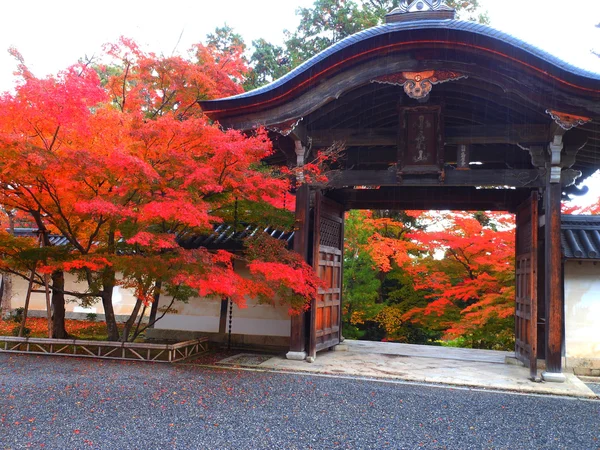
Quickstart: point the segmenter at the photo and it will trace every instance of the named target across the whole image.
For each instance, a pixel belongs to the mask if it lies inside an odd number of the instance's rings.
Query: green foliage
[[[284,48],[273,44],[261,38],[252,42],[253,52],[249,62],[252,68],[244,85],[245,90],[254,89],[273,81],[285,75],[291,69],[290,61]]]
[[[422,307],[427,304],[426,291],[415,289],[411,276],[395,263],[391,263],[391,270],[386,272],[380,270],[370,254],[370,240],[375,233],[394,239],[405,239],[406,229],[420,229],[417,220],[404,212],[382,211],[363,212],[359,211],[352,211],[347,215],[345,224],[346,238],[345,247],[343,333],[345,337],[372,340],[382,340],[413,343],[432,344],[442,336],[442,330],[420,326],[400,319],[403,314],[415,307]],[[373,224],[380,219],[385,220],[385,226],[377,228]],[[397,221],[395,226],[389,219]]]
[[[95,313],[87,313],[86,316],[86,320],[91,322],[95,322],[97,319],[97,314]]]
[[[343,321],[344,336],[351,338],[363,338],[365,333],[364,322],[373,319],[380,311],[383,306],[378,304],[381,282],[373,268],[375,264],[371,256],[363,249],[372,230],[364,223],[365,215],[358,211],[352,211],[346,216],[345,227],[346,240],[345,245],[343,289],[344,300]]]
[[[353,34],[376,24],[374,15],[367,9],[359,5],[353,0],[346,1],[334,0],[316,0],[311,8],[300,8],[295,12],[300,18],[300,24],[294,33],[286,32],[286,47],[292,67],[296,66],[340,40]]]
[[[514,328],[514,317],[503,319],[492,319],[482,327],[473,332],[452,340],[439,341],[442,346],[452,347],[509,351],[513,350],[515,345]]]
[[[21,328],[20,325],[16,325],[11,331],[12,336],[18,337],[19,336],[20,328]],[[31,329],[27,327],[25,327],[23,328],[22,337],[29,337],[31,334]]]
[[[19,307],[12,311],[11,316],[12,321],[16,323],[21,323],[23,319],[24,311],[25,311],[23,307]]]
[[[207,45],[213,47],[222,55],[226,55],[232,51],[232,49],[238,49],[245,50],[246,46],[241,35],[235,32],[232,28],[225,23],[223,27],[217,27],[214,32],[207,35],[206,40]]]
[[[315,0],[311,7],[297,9],[296,14],[300,19],[298,27],[292,31],[284,31],[285,47],[275,46],[263,39],[252,41],[253,52],[249,62],[253,69],[244,87],[248,90],[256,88],[283,76],[287,72],[333,44],[355,33],[384,22],[387,14],[399,5],[399,0]],[[447,4],[456,9],[458,18],[488,24],[489,20],[486,12],[482,12],[479,0],[448,0]]]

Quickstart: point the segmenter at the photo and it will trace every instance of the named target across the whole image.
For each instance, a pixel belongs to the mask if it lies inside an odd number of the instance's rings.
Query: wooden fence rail
[[[64,339],[28,338],[5,336],[0,336],[0,352],[68,356],[84,357],[104,359],[131,360],[155,362],[178,362],[203,353],[208,350],[208,338],[204,337],[198,339],[172,344],[129,343]]]

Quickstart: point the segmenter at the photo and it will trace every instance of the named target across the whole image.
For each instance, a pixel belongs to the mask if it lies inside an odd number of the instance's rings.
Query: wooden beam
[[[561,185],[548,183],[545,195],[545,252],[546,268],[545,272],[546,320],[546,373],[542,376],[549,381],[565,381],[557,374],[562,374],[562,352],[564,315],[563,310],[563,288],[560,232],[561,228],[561,200],[562,192]]]
[[[504,144],[494,144],[496,145],[476,146],[470,146],[470,160],[474,162],[493,163],[498,163],[503,165],[507,162],[513,167],[524,169],[529,168],[531,159],[529,154],[525,151],[515,146]],[[344,167],[359,169],[385,169],[395,162],[397,155],[397,149],[394,147],[378,147],[372,148],[350,147],[344,153]],[[457,149],[450,146],[446,146],[444,159],[447,164],[453,164],[457,162]],[[584,154],[583,149],[578,155]],[[479,167],[473,166],[473,171]]]
[[[321,215],[323,207],[322,202],[323,195],[321,190],[317,190],[315,193],[315,199],[313,213],[313,235],[312,262],[313,268],[319,276],[320,245],[321,233]],[[316,296],[311,299],[310,313],[310,317],[308,353],[307,359],[310,363],[315,361],[317,349],[317,331],[316,327],[317,319],[317,298]]]
[[[476,125],[478,126],[445,127],[445,141],[446,145],[469,144],[512,144],[546,142],[549,130],[546,125]],[[334,141],[344,142],[348,146],[395,146],[398,142],[398,128],[381,128],[379,129],[343,129],[321,130],[309,130],[308,134],[312,138],[313,146],[320,147],[329,147]]]
[[[330,191],[328,195],[345,206],[346,210],[357,209],[424,210],[441,210],[480,211],[485,210],[514,212],[519,204],[529,196],[531,189],[478,189],[471,187],[382,187],[378,189],[335,189]]]
[[[306,126],[303,122],[299,122],[290,133],[289,136],[295,141],[300,141],[306,147],[309,143],[309,139],[307,131]]]
[[[406,177],[399,181],[395,170],[357,170],[335,171],[327,174],[329,180],[327,184],[327,188],[338,188],[358,186],[474,186],[499,187],[503,186],[512,187],[542,187],[546,184],[541,172],[537,169],[531,170],[497,170],[475,169],[473,170],[447,170],[443,182],[436,176],[422,176],[411,178]]]
[[[301,185],[297,191],[296,196],[296,214],[294,244],[294,250],[301,256],[304,261],[309,262],[309,242],[310,198],[310,191],[308,185]],[[290,350],[287,355],[287,359],[304,360],[306,356],[306,335],[305,331],[306,323],[306,313],[299,313],[301,314],[291,316]]]

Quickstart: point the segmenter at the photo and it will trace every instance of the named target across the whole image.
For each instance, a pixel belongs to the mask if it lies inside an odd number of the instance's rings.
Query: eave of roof
[[[272,103],[283,100],[287,96],[307,86],[312,81],[346,63],[379,52],[388,51],[426,43],[433,46],[447,45],[479,51],[523,66],[523,69],[531,69],[554,82],[600,96],[600,74],[576,67],[534,46],[515,37],[485,25],[472,22],[453,20],[420,20],[409,22],[389,23],[365,30],[348,37],[318,54],[279,79],[265,86],[249,92],[222,99],[202,101],[201,105],[204,111],[214,116],[232,109],[247,107],[251,105],[265,107]]]
[[[196,234],[191,234],[176,237],[177,242],[183,249],[191,249],[206,248],[210,250],[242,250],[244,246],[243,240],[261,233],[266,233],[273,238],[278,240],[285,241],[286,245],[291,248],[295,232],[293,231],[283,231],[273,227],[268,227],[264,228],[250,225],[242,225],[238,227],[228,224],[215,225],[214,232],[200,235]],[[18,237],[38,238],[39,234],[38,228],[14,228],[14,235]],[[61,235],[49,234],[50,245],[55,246],[64,246],[69,244],[68,239]]]
[[[580,215],[563,215],[561,219],[561,244],[564,259],[587,260],[600,260],[600,216]]]

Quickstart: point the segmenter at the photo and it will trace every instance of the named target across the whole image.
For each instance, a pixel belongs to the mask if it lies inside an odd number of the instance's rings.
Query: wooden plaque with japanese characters
[[[441,110],[441,106],[429,106],[425,107],[405,108],[400,109],[399,143],[398,154],[398,169],[400,174],[440,174],[443,170],[443,144]]]

